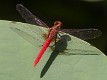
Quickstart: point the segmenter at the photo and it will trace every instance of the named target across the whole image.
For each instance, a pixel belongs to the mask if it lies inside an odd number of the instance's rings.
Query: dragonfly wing
[[[35,46],[36,45],[37,47],[38,41],[39,41],[41,40],[37,40],[37,38],[31,35],[26,32],[22,31],[21,29],[10,27],[13,31],[14,31],[19,35],[29,42]],[[40,45],[44,44],[42,43],[44,42],[38,42],[42,44],[38,44]]]
[[[34,15],[26,8],[22,5],[21,4],[17,4],[16,7],[16,8],[22,17],[25,19],[27,23],[33,24],[38,26],[47,27],[48,27],[46,24],[37,17]]]
[[[62,29],[60,30],[66,33],[68,33],[81,39],[85,40],[89,39],[93,39],[97,37],[101,36],[102,32],[100,30],[96,29]]]
[[[12,23],[14,27],[10,27],[10,29],[17,33],[17,34],[30,43],[36,47],[40,47],[41,48],[45,41],[46,40],[44,35],[47,33],[48,29],[46,28],[41,27],[33,25],[22,23],[18,23],[18,22],[13,24],[13,23],[14,22],[10,23],[11,25]],[[48,50],[49,52],[52,51],[51,47],[54,43],[53,41],[50,45],[50,48]]]

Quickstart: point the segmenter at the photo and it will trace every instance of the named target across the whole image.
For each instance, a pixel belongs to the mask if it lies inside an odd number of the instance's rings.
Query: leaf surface
[[[56,45],[53,50],[50,48],[48,48],[42,58],[38,64],[34,69],[33,66],[33,62],[43,44],[43,43],[45,40],[43,36],[43,34],[46,34],[48,29],[37,26],[24,23],[16,22],[12,21],[8,21],[0,20],[0,79],[3,80],[60,80],[58,79],[63,80],[106,80],[107,78],[106,73],[107,75],[107,59],[105,55],[99,50],[85,41],[84,41],[73,36],[65,33],[60,33],[61,35],[61,39],[57,41]]]

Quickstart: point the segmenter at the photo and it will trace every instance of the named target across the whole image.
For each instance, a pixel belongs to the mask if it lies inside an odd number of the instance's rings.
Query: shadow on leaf
[[[47,62],[41,72],[40,77],[41,78],[45,75],[48,70],[55,59],[58,55],[60,53],[65,51],[67,47],[67,41],[70,41],[72,39],[67,35],[63,35],[59,38],[61,39],[56,43],[55,48],[51,54]]]

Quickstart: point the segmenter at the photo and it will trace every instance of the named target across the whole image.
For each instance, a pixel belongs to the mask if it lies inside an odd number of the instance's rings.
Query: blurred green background
[[[0,0],[0,19],[3,20],[7,20],[18,21],[25,22],[16,10],[16,4],[21,4],[28,8],[29,10],[46,23],[47,25],[52,26],[54,21],[59,20],[63,22],[63,28],[73,28],[71,29],[78,28],[96,28],[102,31],[103,35],[97,38],[92,40],[88,40],[89,44],[90,43],[102,51],[106,54],[107,54],[107,21],[107,0],[7,0],[9,1],[4,0]]]

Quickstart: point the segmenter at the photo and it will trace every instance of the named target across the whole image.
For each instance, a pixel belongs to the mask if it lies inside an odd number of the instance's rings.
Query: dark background
[[[63,27],[66,28],[96,28],[102,31],[103,35],[97,38],[92,40],[88,40],[88,42],[95,46],[106,54],[107,54],[107,21],[107,1],[105,0],[6,0],[0,0],[0,19],[4,20],[8,20],[17,21],[25,22],[16,10],[16,4],[21,4],[28,8],[28,9],[42,20],[47,24],[50,26],[52,26],[54,21],[59,20],[63,22]]]

